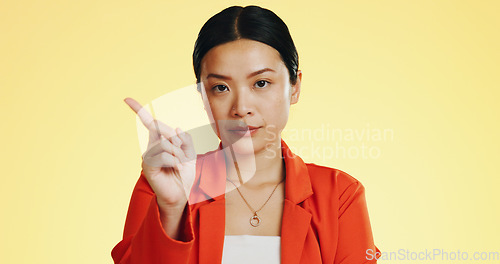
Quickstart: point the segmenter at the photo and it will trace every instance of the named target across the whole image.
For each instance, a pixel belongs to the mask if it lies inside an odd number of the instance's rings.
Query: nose
[[[237,118],[242,118],[250,115],[250,116],[254,114],[253,102],[252,101],[253,99],[251,93],[247,93],[245,88],[240,90],[233,93],[234,96],[233,101],[231,112],[231,116]]]

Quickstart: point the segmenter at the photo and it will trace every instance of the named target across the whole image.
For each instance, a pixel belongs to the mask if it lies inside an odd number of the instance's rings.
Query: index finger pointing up
[[[123,100],[129,105],[129,106],[139,117],[141,121],[148,129],[148,130],[157,129],[154,126],[153,122],[154,118],[149,114],[149,112],[144,109],[142,105],[135,100],[129,97],[128,97]]]
[[[170,127],[162,123],[157,121],[142,105],[135,100],[131,98],[127,97],[124,101],[130,106],[139,117],[144,126],[150,131],[150,136],[152,132],[158,140],[162,135],[167,138],[175,144],[179,145],[183,142],[177,138],[175,131]]]

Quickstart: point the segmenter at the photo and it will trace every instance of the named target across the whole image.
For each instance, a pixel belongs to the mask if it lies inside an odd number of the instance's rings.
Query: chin
[[[241,138],[235,142],[232,142],[231,146],[233,151],[235,154],[244,155],[254,155],[255,153],[254,143],[252,139],[250,138]]]
[[[262,151],[263,150],[265,150],[265,146],[264,142],[260,142],[260,140],[253,138],[255,139],[253,139],[249,137],[243,137],[238,139],[228,140],[223,141],[223,147],[226,148],[231,145],[232,151],[233,151],[235,155],[245,156],[250,155],[255,156],[255,154]]]

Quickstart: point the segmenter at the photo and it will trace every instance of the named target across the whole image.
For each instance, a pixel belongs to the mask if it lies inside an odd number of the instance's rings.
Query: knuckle
[[[163,149],[164,150],[168,152],[172,151],[171,150],[171,147],[168,141],[169,140],[162,140],[161,145]]]

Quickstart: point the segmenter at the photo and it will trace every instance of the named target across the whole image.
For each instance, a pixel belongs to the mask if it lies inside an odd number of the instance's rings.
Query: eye
[[[213,87],[212,90],[214,90],[216,92],[220,93],[226,91],[223,89],[227,89],[227,86],[223,85],[217,85]]]
[[[263,88],[267,86],[267,85],[271,83],[265,80],[260,80],[256,82],[255,85],[255,86],[259,88]]]

